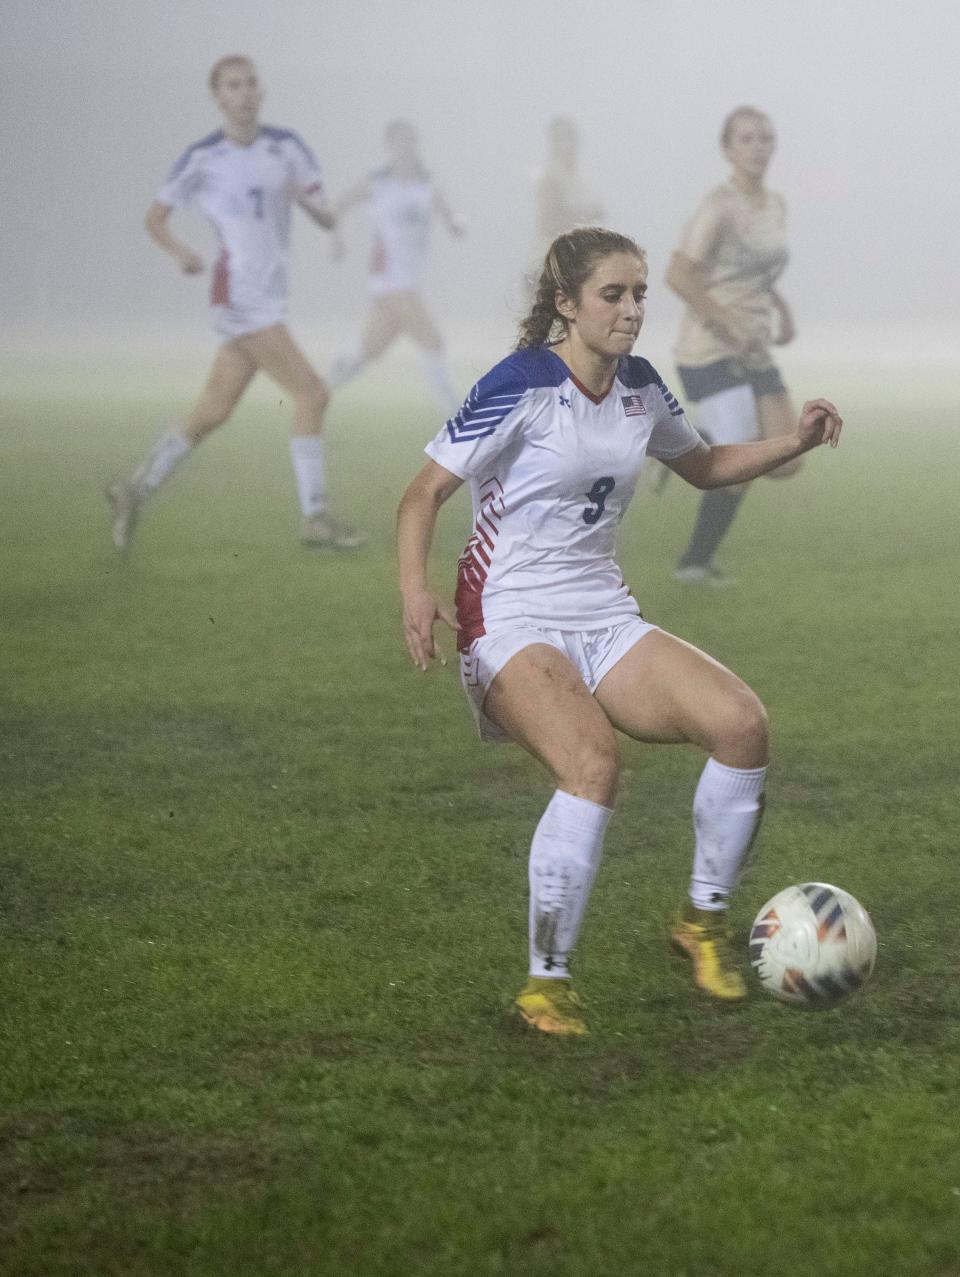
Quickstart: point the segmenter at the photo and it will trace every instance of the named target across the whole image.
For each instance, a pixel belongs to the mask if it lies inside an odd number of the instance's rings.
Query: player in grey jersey
[[[769,348],[794,339],[792,313],[775,285],[788,260],[785,203],[781,195],[766,188],[764,178],[776,143],[769,117],[752,107],[739,107],[728,116],[721,133],[721,144],[732,169],[730,179],[709,192],[687,225],[667,271],[667,282],[687,304],[674,350],[685,398],[698,406],[697,425],[712,443],[731,444],[786,434],[792,431],[796,414]],[[714,554],[733,520],[746,489],[741,485],[706,492],[689,542],[673,574],[686,584],[715,586],[732,583],[714,564]],[[798,459],[772,470],[771,477],[785,478],[797,472]]]

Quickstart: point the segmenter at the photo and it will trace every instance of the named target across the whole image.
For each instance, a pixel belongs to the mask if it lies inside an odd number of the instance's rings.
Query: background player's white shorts
[[[754,391],[750,385],[746,384],[721,390],[706,396],[695,404],[697,425],[711,442],[718,445],[737,444],[756,440],[761,437],[761,433]]]
[[[561,630],[537,627],[517,627],[484,635],[473,641],[460,658],[461,680],[482,740],[506,744],[513,739],[483,713],[482,705],[491,682],[515,654],[533,644],[546,644],[557,649],[570,659],[580,674],[589,692],[593,694],[604,677],[642,637],[659,628],[637,617],[629,617],[608,627],[581,631]]]
[[[245,309],[224,305],[213,305],[211,311],[215,331],[228,340],[248,335],[276,325],[286,323],[286,306],[281,304]]]

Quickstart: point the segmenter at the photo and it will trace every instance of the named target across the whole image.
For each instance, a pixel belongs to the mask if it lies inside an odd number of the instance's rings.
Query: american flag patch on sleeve
[[[636,394],[621,397],[626,416],[632,416],[645,414],[645,408],[641,396]]]

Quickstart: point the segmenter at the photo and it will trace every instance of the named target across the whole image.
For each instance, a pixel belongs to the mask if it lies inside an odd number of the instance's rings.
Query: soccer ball
[[[813,882],[794,885],[779,892],[761,908],[751,928],[749,944],[750,961],[766,991],[788,1003],[821,1009],[833,1006],[863,985],[873,970],[877,947],[876,934],[868,914],[854,897],[842,889],[824,883]]]

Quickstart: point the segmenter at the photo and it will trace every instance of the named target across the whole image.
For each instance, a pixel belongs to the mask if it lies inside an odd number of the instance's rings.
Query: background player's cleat
[[[112,482],[107,488],[105,494],[113,513],[111,532],[113,543],[117,550],[123,555],[128,554],[139,518],[142,501],[133,485],[123,479]]]
[[[311,547],[327,547],[339,549],[354,549],[364,544],[366,540],[365,534],[348,525],[337,522],[325,514],[304,517],[301,526],[301,543]]]
[[[690,909],[678,915],[673,924],[671,937],[674,947],[692,959],[694,970],[694,980],[698,987],[713,997],[728,1001],[739,1001],[747,996],[745,981],[731,959],[727,934],[723,922],[723,914]],[[686,915],[696,912],[696,920]]]
[[[582,1006],[577,995],[572,989],[568,980],[530,977],[526,985],[514,1002],[524,1023],[542,1032],[563,1035],[586,1035],[587,1028],[582,1017]]]
[[[704,586],[708,588],[726,588],[737,585],[737,579],[728,575],[712,565],[689,565],[676,567],[672,573],[672,578],[680,583],[689,585]]]

